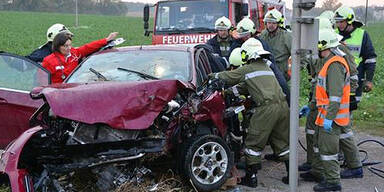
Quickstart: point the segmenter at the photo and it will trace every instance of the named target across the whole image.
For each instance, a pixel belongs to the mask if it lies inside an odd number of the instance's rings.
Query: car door
[[[20,135],[24,131],[29,128],[29,119],[36,109],[42,104],[42,100],[32,100],[29,95],[29,92],[35,87],[50,84],[50,73],[39,64],[32,61],[24,57],[2,52],[0,52],[0,133],[0,148],[3,148]]]

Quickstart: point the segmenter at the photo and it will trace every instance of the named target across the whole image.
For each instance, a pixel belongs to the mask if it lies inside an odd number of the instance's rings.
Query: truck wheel
[[[227,179],[229,175],[233,165],[233,158],[229,148],[222,138],[214,135],[203,135],[195,138],[191,141],[186,149],[186,153],[184,161],[184,172],[188,178],[192,181],[193,185],[200,191],[211,191],[220,188],[224,183]]]

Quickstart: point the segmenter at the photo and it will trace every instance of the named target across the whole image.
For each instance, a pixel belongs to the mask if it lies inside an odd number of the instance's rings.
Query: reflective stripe
[[[249,79],[260,76],[274,76],[274,73],[271,71],[254,71],[256,72],[249,73],[245,75],[245,79]]]
[[[315,147],[313,147],[313,151],[316,153],[319,153],[319,148]]]
[[[230,64],[225,57],[223,57],[221,58],[225,61],[226,65],[226,68],[229,68],[230,66]]]
[[[251,149],[247,149],[249,148],[245,149],[245,153],[249,154],[247,155],[256,156],[261,156],[261,154],[263,153],[254,151]]]
[[[317,85],[325,88],[326,86],[326,78],[318,76],[317,81]]]
[[[307,129],[306,133],[312,135],[316,134],[315,133],[315,130]]]
[[[233,91],[234,95],[238,97],[240,95],[238,91],[237,86],[233,86],[232,89],[232,93]]]
[[[218,77],[219,73],[216,73],[215,76],[216,79],[220,78]]]
[[[349,113],[344,113],[342,114],[337,114],[335,118],[335,119],[348,118],[349,117]],[[321,113],[322,114],[319,114],[320,117],[324,119],[325,119],[325,115]]]
[[[342,134],[340,134],[340,139],[345,139],[353,136],[353,132],[351,130],[350,132]]]
[[[339,110],[340,109],[344,109],[349,108],[349,104],[340,104]]]
[[[350,79],[357,80],[358,80],[358,76],[356,75],[354,75],[350,77]]]
[[[321,160],[328,161],[333,161],[331,160],[337,161],[338,159],[338,154],[334,154],[336,155],[320,155],[321,159]]]
[[[376,58],[373,58],[365,60],[365,63],[376,63]]]
[[[340,103],[341,99],[341,97],[335,96],[330,96],[330,101],[332,101]]]
[[[55,69],[58,70],[63,70],[64,68],[64,66],[60,65],[62,66],[56,66]]]
[[[263,59],[264,62],[270,67],[272,63],[272,62],[266,59]]]
[[[283,156],[289,153],[289,150],[287,150],[279,154],[279,156]]]

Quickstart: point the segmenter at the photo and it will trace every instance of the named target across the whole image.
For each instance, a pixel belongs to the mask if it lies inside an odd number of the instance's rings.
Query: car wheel
[[[184,161],[184,172],[188,178],[192,181],[193,185],[200,191],[211,191],[220,188],[224,183],[227,179],[229,175],[233,165],[233,158],[229,148],[222,138],[214,135],[205,135],[198,137],[194,138],[188,145]]]

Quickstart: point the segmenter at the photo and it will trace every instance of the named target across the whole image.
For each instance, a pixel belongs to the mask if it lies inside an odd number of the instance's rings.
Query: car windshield
[[[159,2],[157,14],[156,27],[156,32],[171,32],[176,33],[199,32],[195,30],[191,31],[191,29],[198,29],[202,32],[214,32],[214,24],[216,20],[220,17],[224,16],[228,17],[228,0],[194,0],[192,1],[173,1]]]
[[[67,81],[67,83],[81,83],[97,81],[136,81],[152,79],[175,79],[183,81],[189,81],[190,77],[191,66],[189,53],[184,51],[176,51],[140,50],[133,51],[122,51],[105,53],[92,56],[82,63],[80,67],[71,75]]]

